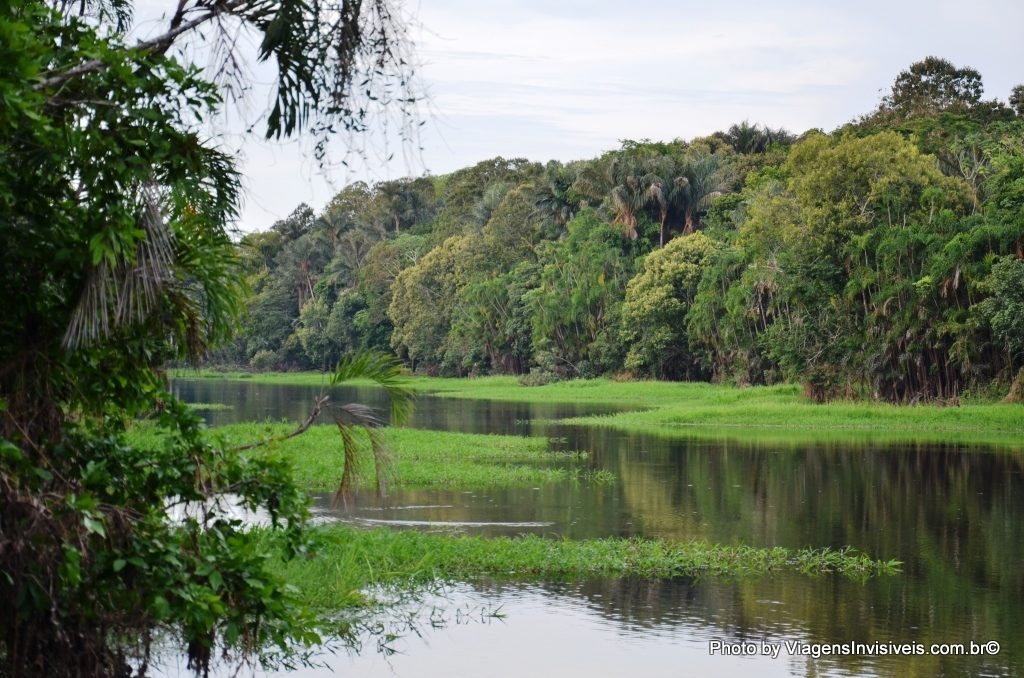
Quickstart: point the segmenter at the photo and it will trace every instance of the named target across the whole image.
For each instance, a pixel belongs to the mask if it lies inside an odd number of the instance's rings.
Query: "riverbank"
[[[897,405],[867,401],[837,401],[820,405],[805,399],[797,385],[741,388],[701,383],[641,381],[573,380],[532,387],[521,386],[515,377],[503,376],[458,379],[410,377],[411,385],[420,392],[441,397],[545,403],[560,402],[615,406],[632,411],[567,420],[573,423],[610,427],[630,432],[676,437],[752,439],[779,444],[841,441],[886,444],[916,442],[973,445],[990,445],[1008,448],[1024,448],[1024,406],[1000,403],[967,403],[960,406],[942,406],[933,404]],[[172,375],[178,378],[206,378],[222,380],[243,380],[258,383],[327,386],[327,375],[320,373],[254,373],[180,370]]]

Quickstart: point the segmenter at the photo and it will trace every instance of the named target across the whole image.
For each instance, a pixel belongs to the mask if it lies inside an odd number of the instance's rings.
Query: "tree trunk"
[[[1024,368],[1021,368],[1018,372],[1011,386],[1008,394],[1004,400],[1004,402],[1011,403],[1024,404]]]

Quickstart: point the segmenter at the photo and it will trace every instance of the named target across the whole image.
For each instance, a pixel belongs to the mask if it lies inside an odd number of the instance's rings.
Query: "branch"
[[[214,5],[209,12],[186,22],[182,22],[183,13],[181,4],[172,21],[172,28],[166,32],[152,39],[138,42],[132,49],[142,52],[156,48],[167,49],[176,37],[197,27],[223,13],[228,13],[244,4],[249,0],[231,0],[230,2]],[[65,71],[51,76],[32,86],[32,91],[40,91],[59,86],[69,80],[82,75],[100,70],[107,65],[103,60],[93,59],[84,62]]]
[[[295,431],[283,436],[273,437],[269,439],[231,448],[231,451],[242,451],[257,448],[272,443],[278,442],[292,438],[302,434],[314,423],[319,416],[323,407],[329,399],[329,395],[322,395],[317,398],[313,409],[305,421]]]

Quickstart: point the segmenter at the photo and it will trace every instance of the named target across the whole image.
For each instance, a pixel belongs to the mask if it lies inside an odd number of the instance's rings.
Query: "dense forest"
[[[984,99],[980,73],[931,56],[900,73],[877,109],[829,133],[814,129],[799,135],[743,121],[711,136],[670,142],[628,141],[595,159],[566,163],[494,158],[446,175],[347,185],[319,214],[305,204],[265,232],[246,234],[239,245],[252,297],[243,330],[234,342],[211,358],[215,364],[284,370],[328,367],[349,351],[370,348],[392,351],[417,372],[447,375],[519,373],[526,384],[604,374],[754,384],[796,381],[816,400],[860,395],[897,402],[956,400],[964,393],[996,394],[1011,385],[1019,397],[1024,356],[1024,86],[1016,86],[1006,102]]]

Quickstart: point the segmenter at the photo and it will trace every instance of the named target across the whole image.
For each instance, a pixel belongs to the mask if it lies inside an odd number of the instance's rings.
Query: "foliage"
[[[593,211],[583,210],[571,221],[565,239],[542,243],[538,253],[539,275],[537,287],[524,294],[523,298],[531,318],[535,351],[549,351],[556,357],[560,370],[570,375],[591,376],[604,372],[620,362],[621,347],[617,337],[622,291],[628,279],[630,260],[622,255],[622,238],[611,225],[603,222]]]
[[[979,312],[985,316],[991,324],[996,340],[1004,346],[1008,355],[1014,358],[1020,358],[1024,352],[1024,260],[1006,257],[1001,259],[992,266],[989,282],[992,295],[979,305]]]
[[[882,105],[906,116],[934,113],[956,107],[969,107],[979,102],[983,91],[982,78],[977,70],[970,68],[958,68],[945,59],[929,56],[900,73],[894,83],[891,92],[885,99]]]
[[[1018,117],[1024,115],[1024,85],[1017,85],[1012,89],[1008,100],[1010,106]]]
[[[132,2],[50,3],[32,0],[8,6],[0,23],[0,140],[0,245],[9,256],[0,274],[0,288],[8,302],[0,330],[0,594],[9,605],[0,622],[0,671],[12,675],[126,675],[130,658],[145,672],[151,644],[158,635],[187,649],[191,667],[203,673],[215,654],[297,661],[295,653],[317,640],[313,624],[285,583],[267,569],[266,553],[225,507],[229,503],[265,512],[272,526],[283,531],[286,556],[304,551],[305,503],[283,462],[208,442],[195,415],[166,393],[161,369],[168,359],[195,360],[230,335],[244,304],[243,264],[261,276],[257,304],[281,308],[256,330],[252,356],[287,350],[270,335],[290,336],[285,325],[315,293],[312,259],[320,255],[306,208],[272,236],[249,239],[253,247],[243,260],[227,234],[238,207],[240,182],[231,158],[204,134],[203,121],[223,110],[221,82],[232,81],[237,57],[229,40],[208,71],[190,60],[197,42],[247,31],[258,40],[260,57],[277,67],[277,89],[266,123],[271,138],[309,129],[323,148],[331,129],[362,130],[376,110],[401,96],[395,112],[410,115],[415,83],[405,64],[403,29],[383,1],[352,5],[339,14],[297,1],[179,2],[165,31],[138,44],[130,41]],[[159,449],[137,448],[123,438],[127,421],[152,416],[167,436]],[[271,259],[289,274],[279,281],[265,271]]]
[[[281,369],[317,367],[354,348],[391,349],[418,372],[441,375],[518,374],[536,385],[572,376],[622,372],[678,379],[708,379],[745,385],[800,381],[810,398],[869,397],[899,402],[934,400],[955,403],[962,393],[1002,387],[1021,366],[1020,353],[1006,352],[1003,331],[991,323],[992,266],[1006,257],[1024,259],[1024,156],[1022,119],[999,101],[984,101],[979,73],[930,56],[900,73],[878,110],[830,134],[815,130],[801,136],[745,121],[706,137],[666,142],[630,141],[594,159],[543,165],[497,157],[440,177],[346,186],[318,217],[301,208],[276,238],[250,237],[254,316],[240,344],[218,355],[226,363],[241,355]],[[692,252],[678,241],[702,244]]]
[[[629,347],[625,362],[625,368],[641,371],[657,378],[692,378],[700,375],[690,354],[685,333],[685,321],[699,282],[710,260],[715,256],[718,244],[706,235],[698,232],[675,239],[665,247],[650,254],[645,258],[642,271],[630,280],[626,290],[622,316],[622,335]]]
[[[433,249],[414,265],[402,271],[395,280],[392,300],[388,313],[395,329],[391,337],[391,344],[415,366],[418,361],[438,363],[443,361],[458,287],[466,250],[469,240],[468,236],[452,236]]]
[[[378,495],[385,495],[390,456],[386,445],[378,429],[385,423],[370,408],[357,403],[350,403],[337,406],[335,422],[343,442],[344,460],[343,471],[336,495],[335,503],[346,502],[353,489],[359,469],[360,442],[354,437],[357,431],[363,431],[370,443]],[[334,386],[356,379],[367,379],[384,389],[390,404],[392,425],[401,426],[411,414],[415,393],[408,385],[402,374],[400,363],[392,356],[376,352],[366,352],[347,356],[338,363],[329,383]]]
[[[635,538],[621,539],[558,540],[529,535],[517,537],[448,536],[408,530],[359,530],[343,527],[330,527],[318,531],[318,558],[302,562],[291,562],[281,570],[300,585],[303,595],[326,609],[337,609],[362,600],[359,592],[374,584],[380,586],[490,577],[506,580],[622,578],[667,579],[679,577],[753,577],[788,571],[811,576],[834,573],[857,580],[875,576],[893,576],[902,570],[899,561],[879,561],[853,549],[795,549],[713,545],[700,542],[678,542]],[[338,572],[346,574],[348,579],[339,582]]]

